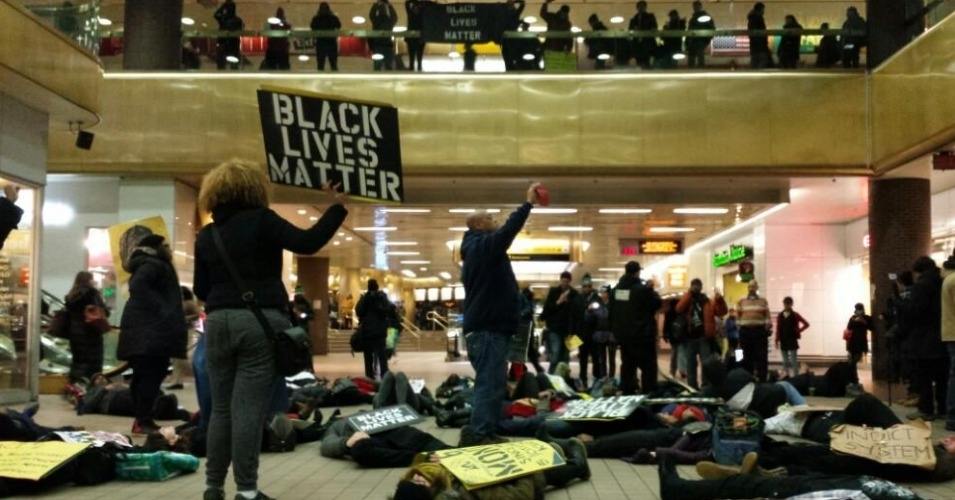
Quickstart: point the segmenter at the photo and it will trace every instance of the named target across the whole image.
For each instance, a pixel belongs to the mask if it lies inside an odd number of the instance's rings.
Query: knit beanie
[[[432,500],[430,489],[426,487],[407,480],[401,480],[398,484],[394,497],[394,500]]]

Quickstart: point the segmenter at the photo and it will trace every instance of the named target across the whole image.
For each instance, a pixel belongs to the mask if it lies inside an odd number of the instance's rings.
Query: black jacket
[[[380,291],[368,292],[360,298],[355,308],[361,327],[361,337],[363,341],[377,340],[386,338],[388,328],[397,320],[395,306],[390,302],[385,294]]]
[[[333,14],[320,14],[313,17],[311,21],[310,28],[314,31],[323,31],[340,30],[342,25],[339,18]],[[337,49],[337,39],[333,37],[321,37],[315,39],[316,45],[325,46],[335,46]]]
[[[462,280],[466,293],[463,311],[464,315],[463,326],[464,332],[488,331],[511,335],[516,331],[519,325],[520,305],[518,285],[507,252],[509,247],[526,222],[532,207],[531,203],[525,203],[512,214],[504,225],[494,232],[469,231],[464,235],[461,247],[462,269]]]
[[[716,28],[715,23],[710,15],[705,11],[693,12],[688,24],[688,30],[715,30]],[[704,48],[709,44],[712,39],[713,38],[708,36],[704,37],[697,37],[691,36],[686,39],[686,45]],[[701,18],[709,16],[711,20],[705,21],[701,21]]]
[[[942,280],[939,271],[935,269],[923,273],[911,288],[911,298],[899,305],[905,309],[904,316],[909,322],[909,330],[912,340],[913,355],[917,359],[930,359],[946,357],[947,352],[941,340],[941,294]]]
[[[300,229],[282,218],[270,209],[233,206],[221,206],[214,211],[213,218],[231,258],[248,287],[252,289],[261,308],[287,309],[288,295],[282,281],[282,251],[287,250],[301,254],[314,254],[332,239],[347,215],[347,210],[341,205],[337,204],[328,208],[320,220],[309,229]],[[196,241],[194,289],[195,295],[204,302],[207,312],[219,309],[245,309],[240,292],[233,283],[224,264],[219,257],[211,232],[211,226],[200,231]]]
[[[552,287],[549,291],[540,318],[544,321],[549,331],[563,335],[576,334],[580,333],[578,329],[583,319],[580,294],[572,287],[568,289],[569,293],[566,302],[558,305],[557,301],[564,292],[560,287]]]
[[[768,36],[762,35],[753,36],[749,36],[750,50],[751,53],[764,52],[769,53]],[[756,30],[766,30],[767,28],[763,15],[759,14],[752,10],[748,15],[748,20],[747,29],[751,31]]]
[[[613,290],[609,306],[611,328],[617,341],[621,344],[630,344],[640,342],[648,342],[656,339],[657,327],[655,316],[663,303],[658,294],[641,280],[631,276],[623,276]]]
[[[74,363],[82,365],[87,363],[101,367],[103,362],[104,352],[104,344],[103,335],[85,322],[85,308],[90,305],[96,305],[105,308],[105,303],[99,291],[94,288],[88,288],[74,297],[70,297],[65,300],[66,308],[70,315],[70,322],[69,341]]]
[[[2,249],[5,242],[11,231],[16,229],[24,213],[22,209],[3,196],[0,200],[0,249]]]
[[[185,358],[187,347],[187,328],[178,276],[171,262],[147,253],[142,250],[135,250],[129,261],[129,268],[132,275],[129,284],[129,299],[124,309],[120,325],[120,334],[116,358],[129,361],[132,357],[145,356]]]

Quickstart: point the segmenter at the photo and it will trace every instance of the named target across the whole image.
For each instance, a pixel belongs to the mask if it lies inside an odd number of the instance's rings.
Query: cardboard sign
[[[125,264],[133,251],[141,240],[147,236],[154,234],[162,235],[171,246],[168,230],[163,218],[159,216],[146,218],[117,224],[109,227],[108,232],[117,281],[121,285],[127,283],[131,275],[126,269]]]
[[[328,182],[341,183],[343,192],[356,197],[389,202],[401,202],[404,198],[397,108],[388,105],[347,100],[289,90],[269,88],[258,90],[258,101],[270,182],[278,184],[317,190]]]
[[[357,414],[348,417],[348,422],[351,427],[359,432],[364,432],[371,435],[389,430],[422,422],[424,419],[405,403],[401,405],[388,407]]]
[[[936,458],[931,439],[931,430],[925,426],[900,424],[887,429],[865,427],[843,424],[830,429],[831,446],[832,450],[868,459],[883,464],[903,464],[933,470],[936,465]]]
[[[517,12],[504,3],[437,3],[423,0],[420,4],[421,34],[424,42],[457,43],[471,43],[500,42],[509,23],[516,25]]]
[[[575,335],[571,335],[566,337],[564,341],[566,347],[568,351],[573,351],[580,347],[583,343],[579,336]]]
[[[469,491],[508,481],[565,464],[565,460],[552,445],[536,440],[528,440],[499,444],[446,450],[435,452],[441,464],[457,478]]]
[[[645,405],[658,405],[681,404],[700,406],[721,406],[726,403],[722,398],[716,397],[697,397],[689,396],[687,397],[655,398],[645,399],[642,403]]]
[[[558,419],[575,421],[588,420],[598,420],[605,421],[625,419],[633,413],[642,403],[645,398],[642,394],[633,396],[621,396],[605,397],[588,400],[576,400],[567,402],[564,410]]]
[[[68,443],[56,441],[38,442],[5,442],[0,442],[0,477],[38,481],[52,472],[86,449],[90,445],[83,443]]]
[[[121,434],[102,431],[86,432],[88,431],[81,431],[67,432],[59,431],[54,433],[63,441],[69,443],[81,443],[91,445],[98,448],[103,446],[107,443],[111,443],[123,447],[131,448],[132,445],[127,437]]]

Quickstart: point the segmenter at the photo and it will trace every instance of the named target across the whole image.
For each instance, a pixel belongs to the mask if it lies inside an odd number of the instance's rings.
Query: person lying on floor
[[[121,382],[112,382],[100,373],[93,376],[89,387],[84,395],[76,400],[75,407],[78,415],[93,414],[99,414],[130,417],[134,416],[134,404],[132,394],[129,386]],[[156,400],[153,406],[153,419],[158,420],[172,420],[191,421],[194,415],[179,406],[178,400],[175,394],[161,394]]]
[[[870,394],[862,394],[854,399],[841,411],[795,411],[795,409],[781,408],[778,414],[765,420],[765,433],[800,437],[817,443],[829,445],[830,440],[829,433],[834,426],[845,424],[873,427],[887,428],[902,422],[891,409],[874,396]]]
[[[919,496],[904,487],[891,482],[863,475],[830,475],[816,474],[787,477],[766,476],[757,474],[742,474],[728,475],[719,479],[687,480],[680,477],[676,470],[674,461],[669,458],[663,458],[658,467],[661,500],[696,500],[785,498],[790,499],[808,499],[813,498],[830,499],[877,500],[922,500]]]
[[[595,437],[589,434],[581,434],[577,436],[587,447],[588,456],[598,458],[620,458],[632,463],[646,464],[655,463],[659,456],[665,455],[672,456],[678,463],[691,464],[709,458],[712,454],[711,427],[703,410],[695,406],[674,404],[665,406],[657,416],[658,421],[663,422],[666,426],[638,429]]]
[[[727,408],[740,411],[744,410],[753,411],[765,419],[776,415],[778,407],[784,404],[789,404],[794,406],[806,404],[806,400],[792,385],[785,381],[770,383],[757,383],[752,374],[742,368],[735,368],[729,371],[722,360],[713,358],[703,363],[704,380],[707,382],[700,394],[706,397],[719,397],[725,399]]]
[[[432,435],[411,426],[397,428],[372,435],[362,432],[356,432],[348,423],[346,418],[341,418],[331,424],[321,442],[320,452],[323,457],[341,459],[352,458],[359,466],[367,468],[383,468],[406,467],[412,464],[413,459],[418,453],[438,451],[453,448]]]
[[[576,479],[588,481],[591,475],[584,447],[577,439],[555,440],[549,444],[567,461],[565,465],[479,489],[469,491],[432,455],[428,461],[423,461],[412,466],[404,475],[397,485],[393,500],[534,500],[543,499],[547,487],[563,488]]]
[[[403,404],[407,404],[417,412],[424,415],[435,415],[435,402],[427,388],[423,387],[419,393],[415,393],[406,374],[402,372],[395,373],[388,371],[382,380],[372,402],[374,409]]]
[[[771,381],[781,380],[790,383],[802,396],[833,397],[846,397],[848,392],[851,397],[862,392],[856,367],[849,362],[843,361],[833,364],[828,368],[823,376],[818,376],[806,369],[796,376],[787,378],[780,378],[780,372],[775,372],[771,375]],[[772,380],[773,376],[778,380]]]
[[[41,426],[34,421],[34,417],[39,409],[39,404],[34,404],[27,407],[22,411],[18,411],[11,408],[7,408],[0,410],[0,441],[35,442],[53,432],[62,431],[74,431],[79,429],[72,427],[66,427],[52,428]]]

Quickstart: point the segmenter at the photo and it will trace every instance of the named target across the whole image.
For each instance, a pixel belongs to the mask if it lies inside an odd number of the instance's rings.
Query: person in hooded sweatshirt
[[[658,294],[640,278],[640,264],[631,260],[625,267],[625,273],[614,288],[609,305],[610,323],[615,337],[621,348],[622,354],[621,377],[621,388],[624,394],[631,395],[636,393],[637,369],[640,371],[642,392],[646,393],[655,389],[657,384],[657,326],[655,315],[662,305],[662,301]]]
[[[507,356],[511,340],[520,323],[520,304],[518,285],[507,252],[510,246],[523,227],[533,207],[538,201],[537,189],[539,184],[530,185],[526,195],[526,202],[513,213],[504,225],[499,227],[489,213],[482,212],[471,215],[467,221],[468,230],[464,235],[461,247],[462,279],[466,294],[463,310],[463,330],[470,362],[476,373],[470,423],[462,429],[460,447],[497,442],[496,429],[501,416],[501,407],[506,394]]]
[[[155,400],[161,393],[161,385],[168,373],[171,358],[185,359],[187,347],[187,330],[178,275],[172,264],[172,253],[163,236],[152,234],[141,239],[128,258],[124,268],[132,274],[129,281],[129,299],[123,311],[117,354],[117,358],[128,362],[133,371],[130,388],[134,404],[133,434],[143,434],[158,431],[159,427],[152,419]]]

